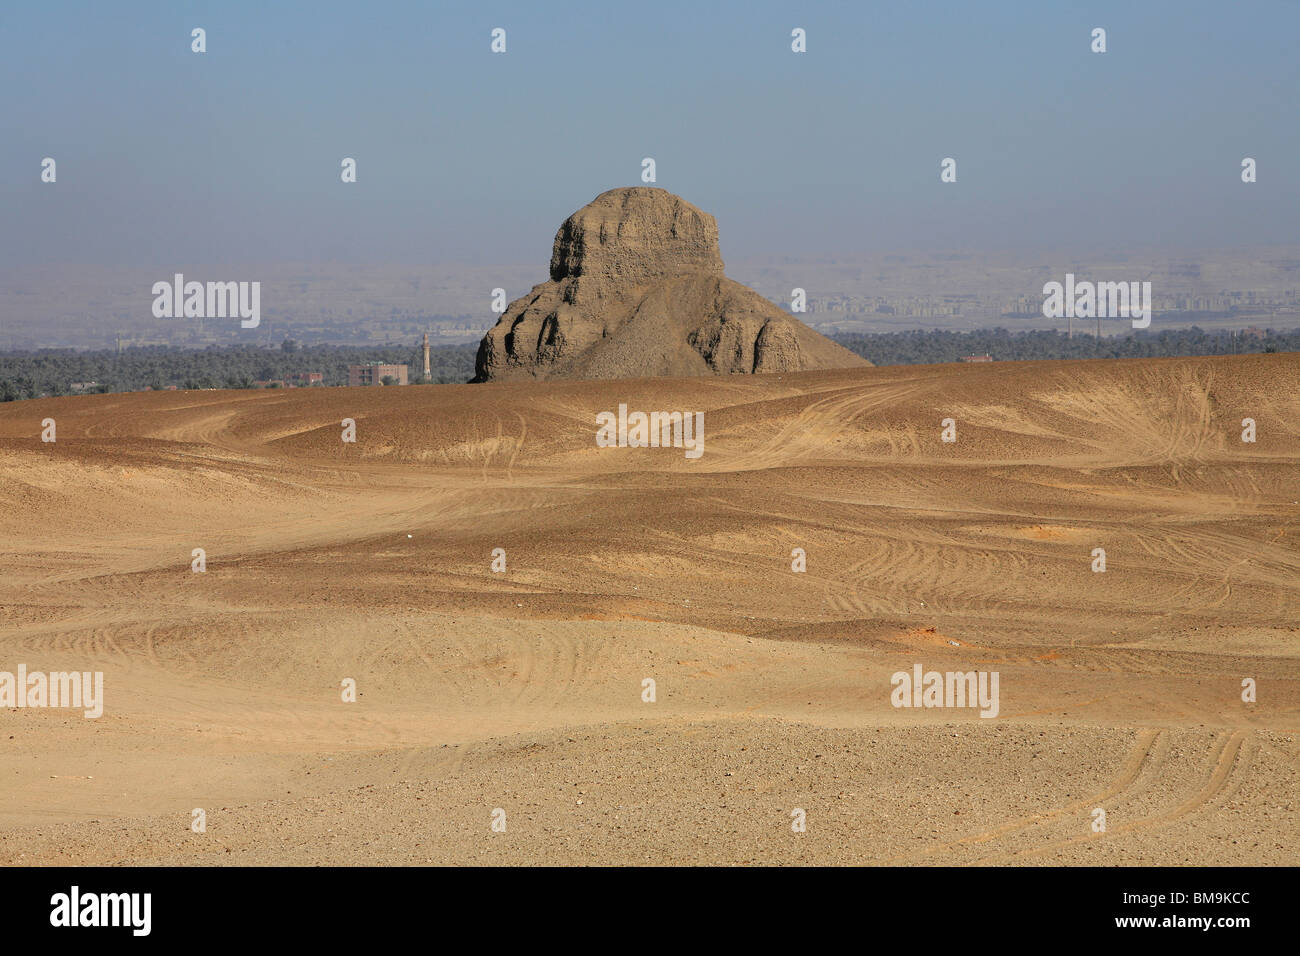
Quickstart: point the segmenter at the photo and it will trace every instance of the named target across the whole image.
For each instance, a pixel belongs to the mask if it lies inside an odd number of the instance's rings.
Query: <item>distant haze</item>
[[[1294,37],[1300,32],[1300,5],[1288,2],[1202,3],[984,4],[656,3],[238,3],[4,4],[0,115],[0,262],[10,275],[27,267],[105,267],[162,280],[192,262],[211,272],[222,264],[533,264],[541,282],[559,222],[606,188],[639,184],[643,156],[656,160],[657,182],[718,217],[724,260],[851,258],[897,252],[1022,250],[1030,266],[1041,249],[1200,248],[1224,252],[1297,240],[1300,188]],[[1239,165],[1247,155],[1258,162],[1258,182],[1242,184]],[[1107,29],[1107,53],[1090,52],[1092,28]],[[343,157],[357,160],[357,183],[339,181]],[[494,27],[507,30],[507,53],[488,50]],[[0,337],[22,319],[7,297]],[[944,157],[957,160],[957,182],[938,180]],[[57,183],[40,182],[40,162],[57,160]],[[790,51],[794,27],[806,29],[808,53]],[[207,53],[189,49],[193,27],[206,29]],[[93,296],[69,304],[93,318]]]

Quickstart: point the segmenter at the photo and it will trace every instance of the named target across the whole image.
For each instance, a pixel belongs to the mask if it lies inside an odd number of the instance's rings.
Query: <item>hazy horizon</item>
[[[998,309],[1039,293],[1044,279],[1107,262],[1169,273],[1156,296],[1272,294],[1292,325],[1300,286],[1299,195],[1291,27],[1300,26],[1300,6],[1260,1],[1224,11],[1209,4],[1093,4],[1043,10],[1029,3],[866,9],[836,4],[659,4],[647,9],[571,3],[557,13],[519,4],[266,7],[251,3],[139,4],[116,10],[85,3],[0,11],[0,31],[14,41],[0,67],[12,95],[1,106],[0,348],[126,341],[200,342],[214,331],[151,316],[152,284],[181,272],[198,281],[262,281],[266,327],[217,334],[254,342],[296,323],[320,338],[352,338],[362,321],[493,323],[489,293],[501,286],[511,300],[546,278],[552,240],[561,221],[606,189],[642,184],[642,159],[655,159],[655,182],[717,217],[722,255],[732,275],[777,302],[799,285],[813,302],[862,314],[846,327],[870,329],[878,308],[939,321],[949,298],[970,300],[950,327],[997,324]],[[1242,158],[1256,160],[1257,182],[1242,182]],[[940,162],[956,160],[956,182],[941,182]],[[1106,53],[1090,50],[1095,27],[1106,29]],[[791,51],[793,29],[806,30],[807,52]],[[505,29],[506,52],[491,52],[492,30]],[[841,332],[813,307],[804,321]],[[191,51],[193,28],[205,30],[206,52]],[[44,158],[56,160],[56,181],[41,181]],[[343,159],[356,160],[356,182],[342,181]]]

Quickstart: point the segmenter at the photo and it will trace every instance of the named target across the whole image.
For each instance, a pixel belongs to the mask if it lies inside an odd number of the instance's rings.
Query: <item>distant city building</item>
[[[288,376],[286,381],[296,387],[306,387],[323,385],[323,373],[317,372],[302,372],[300,373],[293,373]]]
[[[386,364],[376,362],[360,365],[349,365],[349,386],[359,386],[382,385],[384,378],[391,377],[399,385],[408,385],[408,366],[404,364]]]
[[[983,354],[985,355],[970,355],[961,357],[960,362],[976,363],[981,363],[994,361],[988,353]]]
[[[1266,338],[1267,334],[1264,330],[1253,326],[1242,330],[1240,335],[1260,340]]]
[[[96,390],[100,385],[96,382],[92,381],[90,382],[74,382],[69,385],[69,392],[76,394]]]

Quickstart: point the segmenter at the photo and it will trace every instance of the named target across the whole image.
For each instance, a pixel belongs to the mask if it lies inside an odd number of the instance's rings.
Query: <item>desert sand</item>
[[[71,397],[0,405],[0,669],[103,671],[104,716],[46,707],[0,710],[0,863],[13,864],[1293,864],[1300,853],[1300,355],[876,368],[706,378],[274,391],[204,391]],[[694,461],[675,448],[596,448],[595,414],[620,405],[704,411],[705,453]],[[892,706],[891,673],[924,669],[999,672],[1000,712]],[[340,441],[342,419],[356,420],[357,443]],[[1242,418],[1257,421],[1257,442],[1241,442]],[[41,442],[42,419],[56,419],[57,442]],[[206,573],[191,571],[192,549],[206,549]],[[956,421],[957,441],[940,441],[942,419]],[[356,680],[357,702],[343,702],[340,682]],[[1106,572],[1093,572],[1093,548],[1106,549]],[[206,832],[192,832],[193,809],[206,810]],[[791,571],[794,548],[806,552],[807,572]],[[1242,701],[1244,678],[1257,682],[1256,702]],[[506,550],[506,571],[491,570],[495,548]],[[806,833],[792,830],[793,810],[806,812]]]

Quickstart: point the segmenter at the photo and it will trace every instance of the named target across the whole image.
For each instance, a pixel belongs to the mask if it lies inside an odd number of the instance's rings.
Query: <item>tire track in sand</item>
[[[881,861],[884,866],[901,861],[918,862],[934,855],[1002,838],[1034,825],[1055,820],[1068,814],[1096,806],[1129,789],[1154,760],[1158,752],[1162,753],[1167,747],[1167,733],[1163,730],[1148,728],[1139,732],[1137,741],[1115,778],[1104,791],[1086,798],[1073,801],[1059,808],[1017,819],[988,830],[934,846],[918,852],[912,851]]]
[[[1129,822],[1100,833],[1089,832],[1079,836],[1013,852],[1004,856],[991,857],[978,861],[976,865],[993,865],[1017,861],[1027,857],[1037,856],[1079,844],[1110,838],[1117,834],[1165,827],[1208,808],[1212,802],[1225,791],[1236,770],[1239,778],[1250,763],[1249,749],[1246,745],[1253,734],[1249,730],[1239,729],[1220,735],[1212,752],[1208,777],[1202,787],[1193,795],[1171,809]]]

